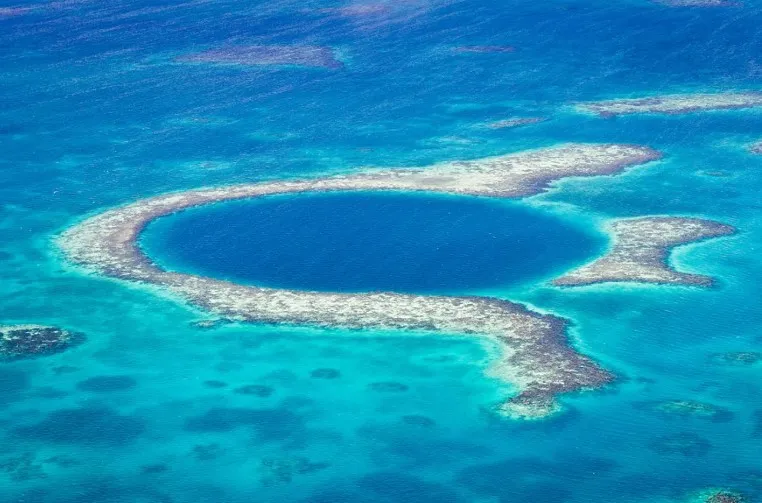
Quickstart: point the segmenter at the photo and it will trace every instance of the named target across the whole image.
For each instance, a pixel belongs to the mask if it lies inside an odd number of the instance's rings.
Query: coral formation
[[[613,239],[613,245],[606,255],[589,264],[567,273],[552,282],[557,286],[576,286],[607,282],[634,282],[701,286],[711,286],[715,280],[705,275],[683,273],[676,271],[669,266],[667,259],[672,248],[689,243],[716,237],[730,235],[736,231],[733,227],[713,221],[693,218],[671,217],[645,217],[641,218],[615,220],[607,228]]]
[[[526,125],[536,124],[542,122],[546,121],[547,119],[543,117],[514,117],[512,118],[506,119],[494,122],[488,124],[487,127],[494,129],[514,128]]]
[[[66,330],[55,326],[31,325],[16,325],[0,326],[0,361],[5,361],[38,357],[61,352],[83,342],[85,338],[83,334]]]

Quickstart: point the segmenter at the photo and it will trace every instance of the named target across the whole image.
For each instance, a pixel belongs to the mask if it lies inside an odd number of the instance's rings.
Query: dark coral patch
[[[754,428],[753,433],[753,437],[762,437],[762,410],[757,410],[753,415]]]
[[[156,464],[144,465],[141,469],[141,473],[147,475],[163,473],[168,471],[169,467],[165,464],[158,463],[160,464]]]
[[[330,368],[320,368],[312,371],[309,375],[313,378],[320,379],[335,379],[341,377],[341,373],[339,370]]]
[[[86,338],[83,334],[66,330],[56,327],[33,325],[13,325],[11,326],[0,326],[0,361],[9,361],[21,359],[32,358],[58,353],[83,342]]]
[[[382,382],[375,382],[368,385],[368,386],[372,391],[381,392],[391,392],[391,393],[408,391],[409,387],[406,385],[398,382],[388,381],[384,381]]]
[[[41,398],[47,399],[51,399],[62,398],[68,396],[68,393],[62,390],[55,388],[46,386],[35,389],[34,396]]]
[[[314,462],[304,457],[298,456],[296,457],[270,458],[266,458],[261,461],[260,469],[263,474],[259,481],[264,485],[267,486],[290,483],[295,476],[315,473],[327,469],[331,464],[324,462]]]
[[[553,461],[531,457],[513,458],[494,463],[474,465],[461,471],[457,480],[475,493],[497,497],[502,501],[525,501],[552,503],[567,501],[570,497],[566,487],[573,487],[585,480],[608,475],[617,467],[616,463],[608,459],[572,455],[574,456],[559,456]],[[510,474],[511,484],[506,484],[506,474]]]
[[[404,473],[392,472],[377,472],[361,478],[357,483],[361,488],[385,498],[389,501],[401,502],[406,501],[428,501],[440,503],[454,503],[462,501],[455,492],[446,486],[421,479]]]
[[[56,455],[51,457],[44,460],[44,463],[48,463],[53,464],[62,468],[66,468],[79,465],[81,463],[74,458],[66,455]]]
[[[633,406],[639,409],[657,413],[667,417],[675,417],[704,419],[719,423],[732,421],[734,414],[729,410],[709,403],[690,400],[664,400],[662,401],[645,401],[633,403]]]
[[[659,437],[648,445],[651,449],[660,454],[679,454],[688,457],[698,457],[705,456],[711,448],[711,443],[706,439],[694,433],[686,432]]]
[[[222,381],[216,380],[207,380],[202,383],[206,386],[210,388],[215,389],[223,388],[227,386],[227,383]]]
[[[223,450],[219,444],[215,443],[211,443],[209,444],[199,444],[194,446],[192,452],[195,457],[198,461],[206,461],[218,458],[220,456],[223,454]]]
[[[43,501],[54,501],[62,503],[143,503],[173,503],[172,498],[148,485],[132,485],[127,482],[121,483],[114,480],[96,476],[92,481],[79,482],[72,486],[73,491],[64,498],[59,495],[67,489],[63,487],[57,487],[58,497],[54,499],[47,499]]]
[[[57,375],[70,373],[75,372],[80,370],[78,367],[66,365],[60,365],[62,366],[57,366],[52,368],[53,373]]]
[[[264,385],[247,385],[236,388],[234,391],[235,393],[245,395],[250,395],[263,398],[271,396],[275,391],[272,387]]]
[[[15,428],[12,433],[24,438],[54,443],[101,446],[119,446],[132,442],[142,434],[145,429],[144,424],[139,420],[130,416],[120,415],[111,409],[103,407],[87,407],[75,409],[64,409],[51,412],[43,421],[30,426]]]
[[[136,381],[132,378],[128,376],[97,376],[78,382],[76,386],[78,390],[99,393],[108,393],[122,391],[130,389],[136,386]]]
[[[434,427],[436,425],[436,421],[426,416],[414,414],[410,415],[404,415],[401,419],[404,424],[428,428]]]
[[[709,356],[709,361],[714,364],[719,365],[742,366],[750,366],[762,362],[762,353],[758,352],[750,352],[746,351],[744,352],[735,352],[715,353]]]
[[[48,476],[43,470],[42,464],[35,462],[35,455],[31,452],[27,452],[20,455],[0,459],[0,472],[5,473],[12,482],[23,482],[36,479],[42,479]]]
[[[24,372],[16,370],[4,369],[0,369],[0,394],[14,394],[26,390],[29,386],[29,380],[28,375]]]
[[[303,419],[299,416],[290,411],[283,409],[219,408],[210,409],[202,415],[189,418],[186,422],[185,429],[191,432],[225,432],[244,427],[252,428],[258,436],[259,440],[266,441],[282,440],[303,431],[305,427]]]

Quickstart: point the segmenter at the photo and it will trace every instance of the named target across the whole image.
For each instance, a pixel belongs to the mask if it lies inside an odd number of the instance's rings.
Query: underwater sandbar
[[[555,147],[477,160],[449,162],[422,168],[376,169],[356,174],[303,180],[275,181],[187,191],[148,198],[92,216],[67,230],[58,239],[58,244],[69,260],[99,274],[130,281],[158,285],[202,308],[228,319],[264,323],[279,323],[360,329],[372,328],[432,331],[448,334],[468,334],[490,341],[496,351],[489,374],[513,386],[515,395],[498,408],[503,414],[516,417],[543,417],[557,410],[555,395],[599,387],[611,381],[613,376],[589,358],[577,352],[569,343],[566,331],[568,322],[562,318],[533,311],[520,304],[493,298],[469,296],[426,296],[383,292],[343,294],[267,288],[243,285],[211,278],[163,270],[141,251],[137,240],[145,226],[154,219],[188,208],[217,202],[279,194],[294,194],[303,192],[405,190],[511,198],[518,198],[544,192],[552,181],[571,176],[594,176],[615,174],[630,166],[660,159],[660,154],[650,148],[630,145],[565,144]]]

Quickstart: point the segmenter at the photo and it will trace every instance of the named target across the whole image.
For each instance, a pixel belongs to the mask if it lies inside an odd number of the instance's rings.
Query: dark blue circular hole
[[[379,192],[348,192],[287,195],[220,203],[194,208],[159,219],[148,226],[141,239],[141,244],[150,257],[167,269],[262,286],[307,290],[347,292],[384,291],[427,293],[451,293],[517,284],[540,278],[572,266],[598,252],[603,247],[603,238],[565,220],[520,204],[483,198],[415,193]]]

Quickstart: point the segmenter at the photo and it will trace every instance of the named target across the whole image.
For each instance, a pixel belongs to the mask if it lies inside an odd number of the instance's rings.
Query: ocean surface
[[[707,487],[725,487],[762,502],[762,365],[731,364],[717,354],[760,350],[762,318],[762,156],[750,154],[748,144],[762,138],[761,109],[670,116],[644,115],[604,119],[574,112],[573,102],[660,94],[762,89],[762,2],[720,7],[672,7],[647,0],[488,1],[416,0],[367,4],[324,1],[123,1],[54,0],[48,3],[0,0],[0,324],[39,323],[85,333],[85,343],[57,355],[0,363],[0,502],[27,503],[283,503],[498,503],[681,502]],[[198,187],[353,172],[368,166],[403,167],[505,154],[569,141],[637,143],[663,151],[664,159],[613,177],[565,180],[543,194],[514,203],[426,195],[367,194],[285,197],[200,208],[161,219],[148,228],[141,242],[161,264],[252,283],[325,290],[435,292],[497,296],[572,320],[571,344],[617,374],[619,381],[606,389],[563,398],[564,412],[545,421],[507,421],[492,410],[511,388],[485,375],[491,352],[474,338],[377,331],[229,324],[203,329],[193,323],[209,316],[157,290],[98,277],[67,264],[53,243],[54,237],[89,214],[154,195]],[[717,277],[713,290],[626,284],[557,290],[547,283],[555,274],[600,253],[607,245],[600,230],[608,218],[645,215],[699,216],[734,225],[738,235],[679,248],[671,261],[682,269]],[[182,55],[222,47],[266,44],[331,46],[341,64],[321,67],[191,64],[176,62]],[[665,412],[657,405],[671,399],[713,404],[721,413],[709,417]],[[542,123],[498,130],[484,125],[514,117],[546,117]],[[459,46],[511,46],[514,51],[463,52]],[[447,248],[470,262],[447,265]],[[223,249],[230,238],[241,246]]]

